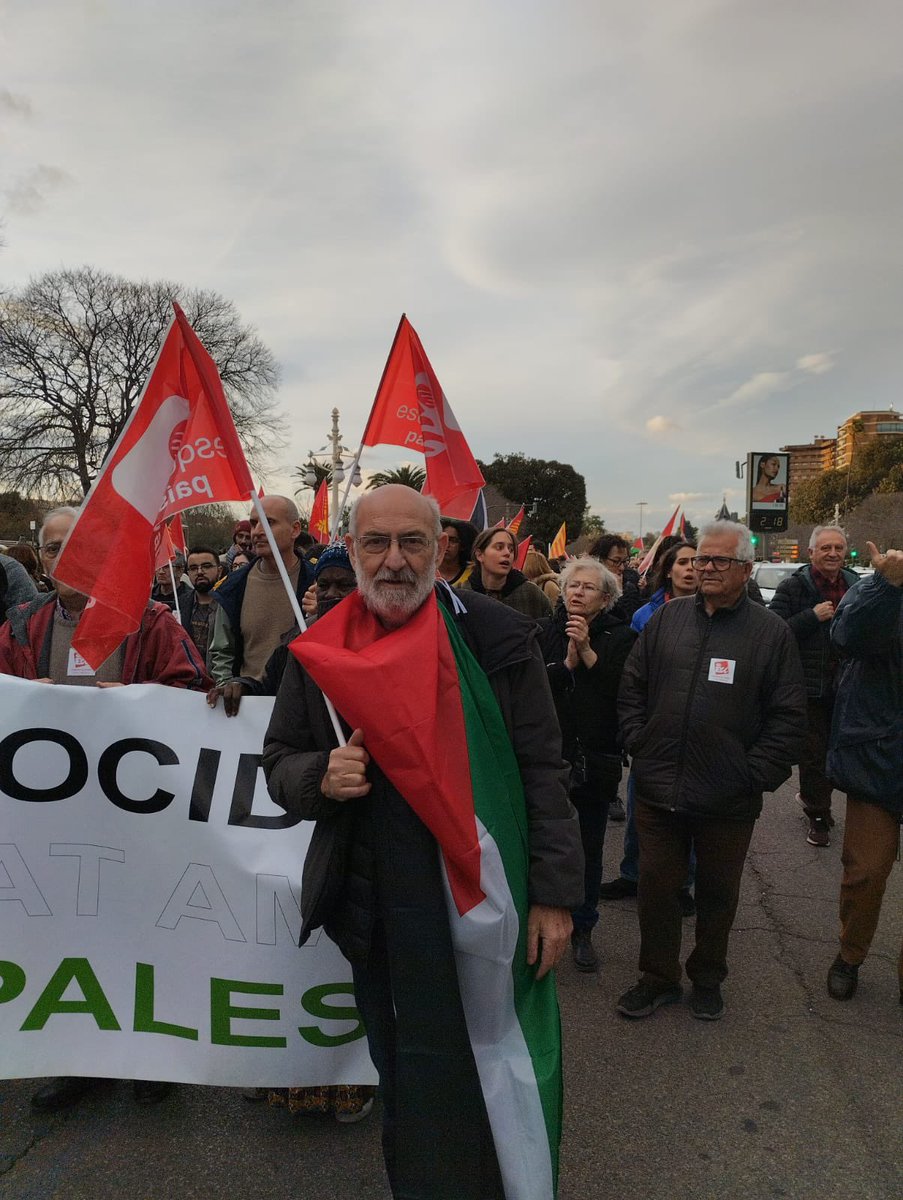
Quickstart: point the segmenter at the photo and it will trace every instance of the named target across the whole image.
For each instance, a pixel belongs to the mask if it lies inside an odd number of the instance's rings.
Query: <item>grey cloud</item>
[[[23,118],[29,118],[32,114],[32,107],[28,98],[22,95],[13,93],[4,88],[0,88],[0,115],[6,115]]]
[[[40,210],[51,195],[72,182],[72,177],[65,171],[60,168],[44,164],[40,164],[25,173],[10,187],[4,193],[9,211],[26,216],[33,215]]]

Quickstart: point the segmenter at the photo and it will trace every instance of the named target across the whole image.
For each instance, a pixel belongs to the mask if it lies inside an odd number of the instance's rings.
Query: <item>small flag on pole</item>
[[[566,556],[566,544],[567,540],[566,525],[564,522],[550,545],[549,554],[550,559],[554,561],[559,558]]]
[[[325,477],[321,482],[317,491],[311,511],[308,527],[310,534],[321,544],[329,543],[330,537],[328,484]]]
[[[525,510],[523,504],[519,511],[509,524],[508,529],[516,536],[518,533],[525,516]]]
[[[519,543],[515,566],[518,570],[523,571],[527,555],[532,543],[532,536],[529,535]]]

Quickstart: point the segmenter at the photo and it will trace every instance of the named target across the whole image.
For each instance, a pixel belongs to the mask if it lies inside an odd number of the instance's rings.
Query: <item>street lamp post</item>
[[[639,538],[642,542],[643,532],[643,526],[644,508],[647,506],[648,502],[643,501],[637,502],[637,506],[640,510],[639,523]]]
[[[332,429],[326,440],[329,446],[330,483],[331,497],[330,502],[331,528],[337,530],[340,524],[339,501],[339,486],[347,475],[344,460],[346,456],[353,460],[348,469],[352,471],[351,484],[354,488],[360,486],[362,479],[360,468],[352,451],[342,444],[339,426],[339,410],[335,407],[332,411]],[[303,482],[314,490],[317,486],[317,477],[313,465],[324,454],[326,446],[320,452],[309,451],[308,463],[301,475]]]

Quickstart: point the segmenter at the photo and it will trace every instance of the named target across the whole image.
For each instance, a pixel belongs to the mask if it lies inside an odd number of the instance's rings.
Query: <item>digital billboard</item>
[[[769,452],[752,452],[747,455],[747,507],[749,528],[755,532],[785,531],[788,525],[789,489],[788,485],[789,465],[789,453]]]

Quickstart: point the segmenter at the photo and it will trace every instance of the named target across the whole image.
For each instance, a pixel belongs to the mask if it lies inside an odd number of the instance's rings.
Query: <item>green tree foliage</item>
[[[193,545],[207,545],[222,554],[231,544],[234,526],[241,517],[236,515],[230,506],[225,504],[211,504],[189,510],[181,515],[189,548]]]
[[[424,468],[408,465],[404,465],[395,469],[376,473],[371,477],[366,485],[367,489],[374,489],[389,484],[397,484],[409,487],[417,491],[421,491],[426,479],[426,473]]]
[[[790,520],[796,524],[819,524],[833,519],[836,504],[842,516],[860,504],[865,497],[874,493],[885,494],[903,491],[903,436],[888,436],[855,446],[850,467],[824,472],[796,486],[790,497]]]
[[[606,529],[604,519],[596,513],[592,513],[587,505],[583,516],[582,531],[582,535],[590,535],[598,537],[605,533]]]
[[[586,487],[584,478],[570,465],[551,460],[532,458],[519,452],[506,455],[496,453],[491,464],[478,463],[486,480],[514,503],[523,503],[528,511],[535,505],[535,514],[528,516],[519,536],[529,533],[539,540],[548,542],[552,540],[563,522],[567,524],[568,541],[573,541],[581,534],[586,506]]]
[[[126,422],[147,379],[172,317],[172,300],[178,301],[217,365],[239,434],[252,465],[272,450],[282,426],[274,405],[278,371],[273,355],[253,330],[242,322],[233,304],[215,292],[188,289],[171,282],[135,282],[89,268],[48,273],[0,300],[0,476],[9,486],[58,497],[86,491]]]

